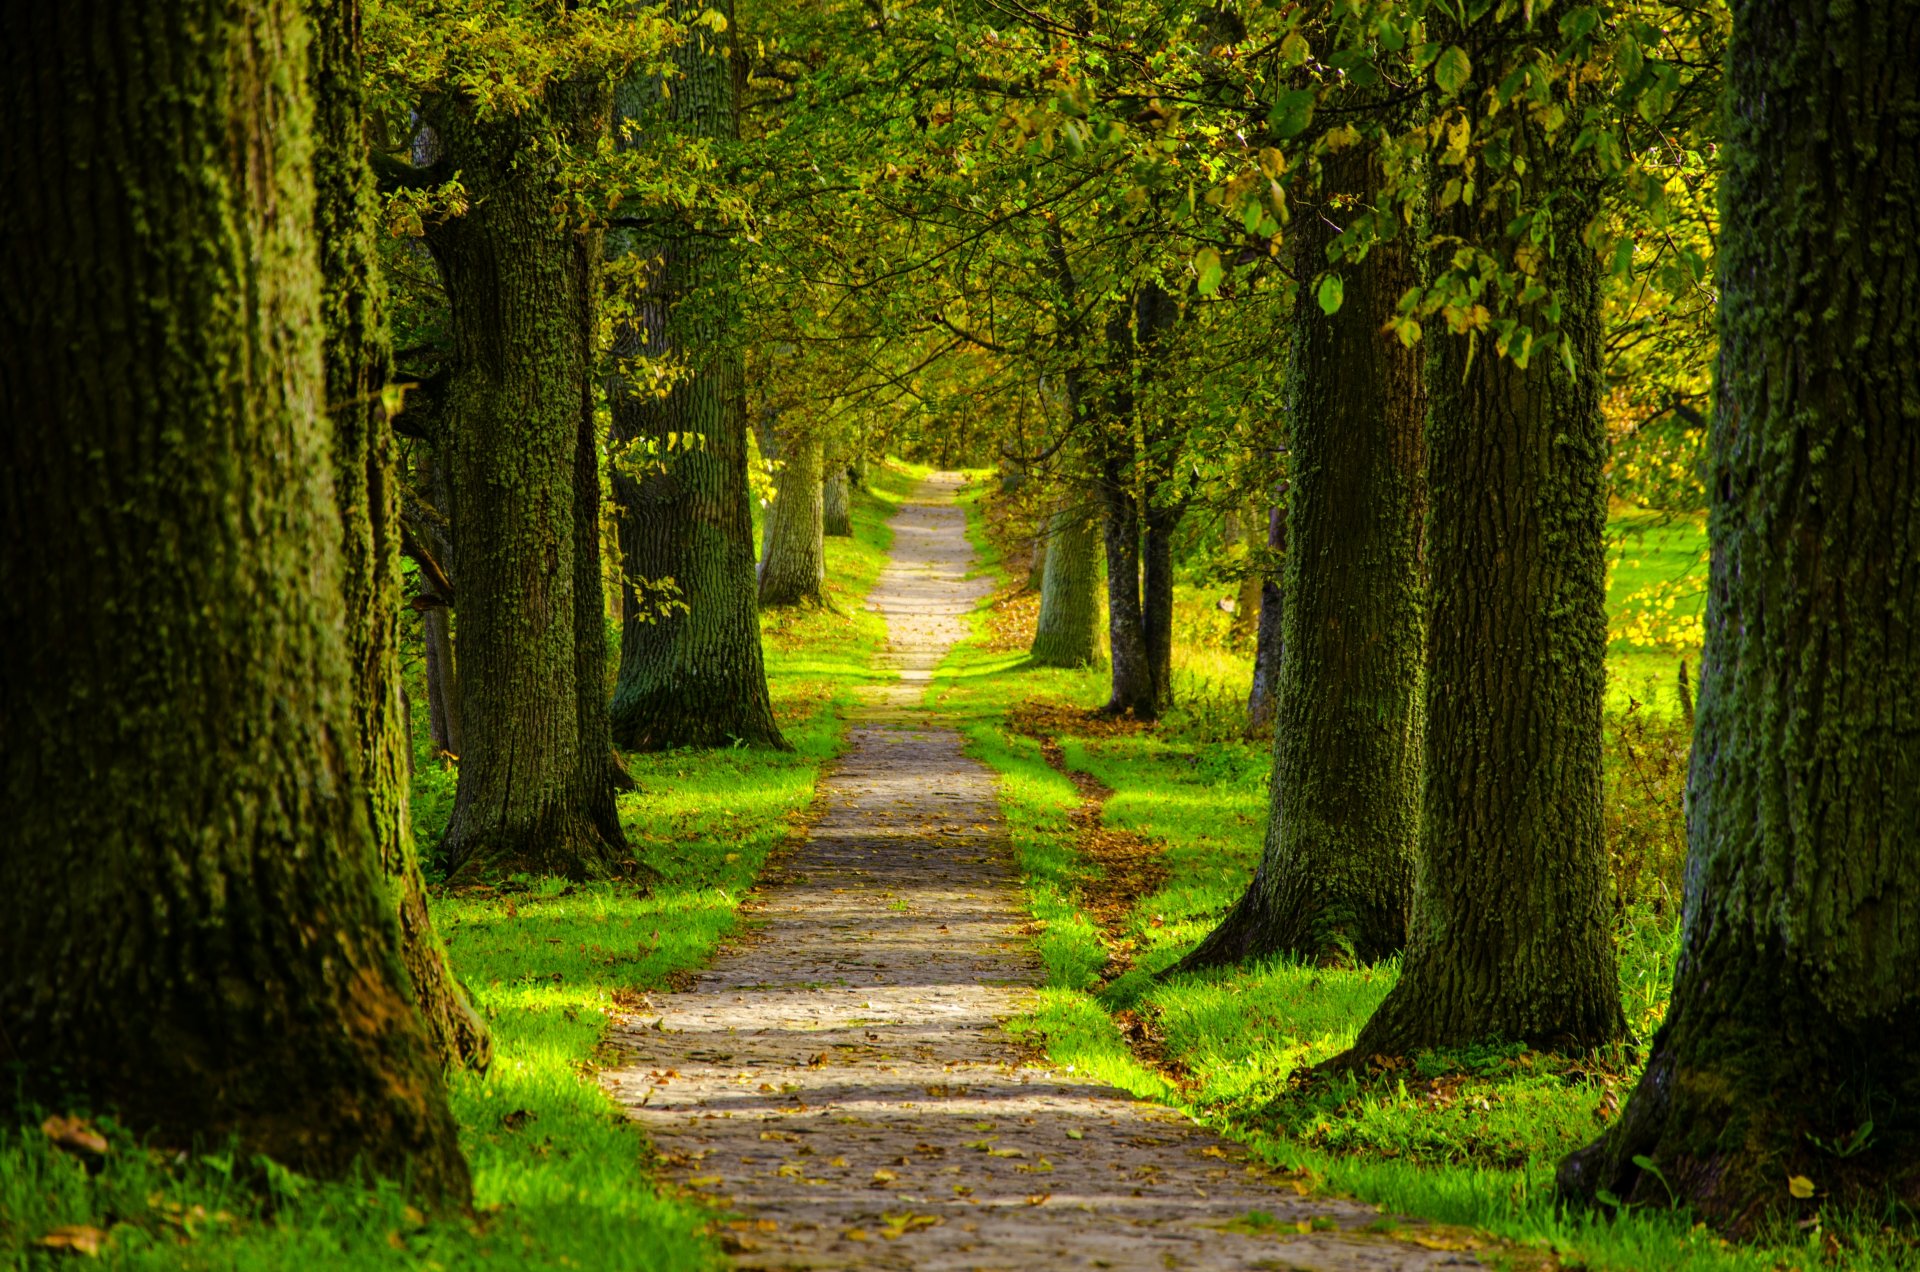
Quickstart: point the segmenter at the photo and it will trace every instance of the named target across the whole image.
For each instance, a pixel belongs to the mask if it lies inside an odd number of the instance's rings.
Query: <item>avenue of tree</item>
[[[159,1144],[226,1138],[313,1175],[390,1174],[438,1208],[470,1199],[443,1070],[490,1063],[487,1027],[450,971],[425,903],[428,874],[469,882],[513,872],[648,882],[615,810],[627,750],[781,746],[760,641],[763,608],[826,605],[824,540],[849,533],[849,490],[888,445],[1003,467],[1031,508],[1037,664],[1108,669],[1105,714],[1151,724],[1174,706],[1175,580],[1188,543],[1231,562],[1254,664],[1249,723],[1274,737],[1271,824],[1247,892],[1180,964],[1401,962],[1398,981],[1334,1068],[1493,1040],[1577,1054],[1633,1042],[1620,1003],[1601,807],[1609,481],[1644,467],[1708,510],[1712,558],[1689,793],[1687,890],[1671,1009],[1624,1113],[1558,1173],[1567,1204],[1681,1206],[1735,1236],[1766,1223],[1820,1142],[1856,1145],[1822,1180],[1838,1200],[1920,1202],[1920,48],[1920,11],[1900,0],[1426,4],[1013,3],[276,0],[222,8],[156,0],[135,23],[93,1],[36,9],[2,51],[0,401],[5,852],[0,857],[0,1057],[22,1075],[9,1100],[107,1110]],[[399,652],[403,614],[419,614],[431,734],[459,775],[443,842],[413,842]]]

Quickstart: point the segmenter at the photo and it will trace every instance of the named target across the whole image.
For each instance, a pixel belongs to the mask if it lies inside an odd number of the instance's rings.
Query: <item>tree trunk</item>
[[[1547,137],[1533,114],[1488,116],[1489,84],[1542,54],[1544,37],[1515,12],[1434,38],[1467,45],[1476,81],[1461,92],[1476,138],[1500,132],[1527,167],[1508,196],[1535,206],[1550,194],[1558,239],[1537,263],[1560,305],[1559,339],[1567,341],[1571,372],[1556,349],[1539,351],[1525,370],[1490,346],[1438,332],[1428,342],[1431,618],[1428,643],[1421,861],[1401,979],[1359,1033],[1348,1060],[1498,1039],[1574,1050],[1616,1041],[1624,1031],[1612,945],[1609,884],[1601,824],[1601,713],[1606,669],[1604,430],[1600,415],[1599,261],[1582,236],[1600,204],[1591,155],[1571,155],[1576,128]],[[1435,212],[1436,241],[1504,245],[1511,207],[1500,198]],[[1537,308],[1520,315],[1544,324]]]
[[[1735,6],[1729,60],[1717,409],[1711,435],[1712,551],[1701,686],[1689,784],[1689,860],[1681,946],[1669,1013],[1623,1115],[1601,1139],[1562,1164],[1561,1196],[1589,1202],[1606,1189],[1623,1202],[1683,1206],[1732,1234],[1753,1234],[1774,1218],[1815,1220],[1823,1209],[1874,1215],[1920,1208],[1920,740],[1920,386],[1919,153],[1911,133],[1920,112],[1920,10],[1885,0],[1844,10],[1800,0],[1747,0]],[[1804,1175],[1814,1196],[1797,1200],[1788,1182]]]
[[[1256,631],[1254,668],[1247,706],[1249,732],[1259,734],[1273,731],[1279,703],[1279,675],[1284,645],[1283,634],[1284,595],[1279,578],[1268,576],[1261,581],[1259,618]],[[1267,543],[1270,551],[1286,559],[1287,493],[1284,486],[1268,518]]]
[[[1092,666],[1097,659],[1099,562],[1095,519],[1084,505],[1073,503],[1053,514],[1044,542],[1046,559],[1041,604],[1031,651],[1033,663],[1045,666],[1076,667]]]
[[[1291,427],[1293,552],[1289,552],[1270,816],[1263,854],[1250,886],[1219,927],[1179,964],[1181,971],[1278,955],[1324,964],[1378,961],[1397,952],[1405,941],[1419,809],[1420,685],[1423,649],[1419,549],[1423,496],[1425,398],[1420,357],[1385,332],[1400,296],[1418,280],[1407,235],[1346,266],[1346,302],[1333,316],[1324,315],[1309,286],[1301,286],[1294,319],[1287,413]],[[1328,205],[1300,218],[1296,276],[1306,281],[1322,264],[1342,213]],[[1323,192],[1356,196],[1362,211],[1373,202],[1366,153],[1355,148],[1326,162]]]
[[[431,118],[448,168],[460,171],[473,200],[469,212],[429,228],[428,240],[447,288],[455,359],[448,395],[445,457],[453,493],[454,571],[459,580],[461,716],[466,735],[456,799],[441,849],[451,874],[475,875],[521,871],[578,878],[611,877],[631,870],[631,860],[613,812],[605,759],[588,712],[604,700],[590,645],[600,630],[597,526],[586,526],[579,503],[592,456],[583,455],[583,402],[591,367],[592,270],[580,265],[598,254],[597,238],[566,228],[553,212],[554,191],[531,146],[540,129],[583,143],[606,126],[607,94],[584,85],[554,84],[547,87],[543,113],[479,119],[453,94],[440,99]]]
[[[851,518],[850,485],[849,472],[843,445],[837,440],[827,446],[824,459],[825,467],[823,491],[823,533],[828,537],[851,537],[853,533]]]
[[[1229,643],[1235,648],[1243,648],[1256,636],[1259,616],[1262,585],[1262,576],[1250,569],[1238,582],[1229,634]],[[1228,514],[1224,535],[1230,541],[1237,539],[1246,544],[1251,553],[1265,539],[1257,518],[1242,519],[1239,514]]]
[[[244,6],[149,4],[133,22],[116,6],[74,3],[15,22],[0,88],[4,133],[0,332],[0,526],[0,618],[11,652],[0,664],[0,713],[10,726],[0,798],[8,839],[0,864],[0,1049],[23,1069],[5,1097],[111,1112],[157,1147],[226,1141],[313,1175],[344,1177],[361,1168],[406,1179],[421,1199],[464,1206],[470,1188],[433,1047],[414,1009],[364,786],[342,609],[343,567],[325,406],[305,18],[292,0]]]
[[[773,719],[760,636],[748,481],[744,368],[740,352],[730,344],[736,272],[728,249],[689,232],[643,248],[661,259],[641,305],[640,327],[620,334],[621,345],[652,356],[685,358],[690,367],[663,398],[609,386],[615,439],[649,442],[657,446],[665,469],[637,476],[616,472],[613,488],[619,511],[628,590],[619,675],[612,702],[613,737],[629,748],[786,746]],[[690,34],[672,53],[680,75],[665,99],[651,80],[630,82],[622,91],[623,110],[689,135],[727,140],[738,137],[731,1],[713,6],[729,19],[724,36],[690,20],[709,5],[689,1],[673,5],[675,15],[689,20]]]
[[[463,749],[458,703],[457,669],[454,660],[450,610],[446,606],[435,605],[423,611],[421,615],[432,741],[438,751],[457,760]]]
[[[1174,597],[1173,536],[1184,513],[1184,507],[1154,503],[1149,505],[1144,518],[1144,548],[1142,602],[1143,640],[1156,715],[1172,706],[1171,674]]]
[[[823,526],[823,442],[816,434],[789,435],[783,441],[784,465],[777,479],[775,501],[767,519],[765,560],[760,580],[759,595],[761,606],[826,605]]]
[[[1148,722],[1158,717],[1152,671],[1146,644],[1140,582],[1140,517],[1132,480],[1134,446],[1131,437],[1104,438],[1100,482],[1107,578],[1109,643],[1111,667],[1111,696],[1102,712],[1113,715],[1132,715]]]
[[[399,567],[395,446],[382,395],[388,380],[390,350],[376,253],[378,209],[367,163],[358,3],[308,3],[314,29],[311,57],[316,113],[316,224],[321,267],[325,393],[333,428],[335,495],[343,532],[344,609],[361,764],[381,866],[398,916],[404,960],[427,1030],[446,1061],[485,1070],[492,1057],[490,1032],[447,965],[444,948],[431,923],[411,826],[408,793],[411,747],[401,700],[398,651]]]

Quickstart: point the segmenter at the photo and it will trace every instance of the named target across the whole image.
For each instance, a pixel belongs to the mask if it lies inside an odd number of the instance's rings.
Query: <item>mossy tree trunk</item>
[[[1681,946],[1669,1012],[1622,1116],[1601,1140],[1564,1162],[1557,1183],[1564,1198],[1591,1202],[1602,1189],[1631,1204],[1688,1206],[1721,1229],[1747,1235],[1772,1218],[1813,1219],[1824,1205],[1872,1214],[1920,1208],[1920,262],[1920,9],[1883,0],[1843,10],[1802,0],[1745,0],[1735,5],[1728,66],[1717,407],[1711,434],[1712,553],[1699,704],[1689,783],[1689,860]],[[1787,1183],[1801,1175],[1815,1196],[1796,1200]]]
[[[1396,953],[1405,942],[1419,810],[1423,628],[1419,549],[1424,503],[1425,396],[1420,356],[1385,331],[1401,295],[1418,280],[1408,234],[1345,266],[1346,301],[1334,315],[1324,315],[1310,288],[1302,285],[1294,319],[1287,410],[1292,440],[1291,533],[1284,614],[1270,816],[1263,854],[1249,888],[1219,926],[1180,963],[1182,970],[1279,955],[1321,963],[1372,962]],[[1300,218],[1296,270],[1304,281],[1322,267],[1342,211],[1327,205]],[[1321,193],[1354,196],[1362,210],[1373,202],[1366,153],[1354,148],[1326,162]]]
[[[395,445],[383,399],[390,363],[384,290],[376,259],[377,209],[368,160],[357,0],[309,4],[314,31],[311,59],[317,143],[314,163],[318,246],[321,264],[325,397],[333,427],[334,487],[343,532],[342,579],[361,768],[380,860],[399,921],[404,961],[428,1031],[448,1062],[484,1069],[492,1058],[490,1032],[447,965],[445,950],[431,923],[411,826],[408,796],[410,746],[401,698],[398,652],[400,595]]]
[[[1435,35],[1467,47],[1476,78],[1462,93],[1476,138],[1501,129],[1527,165],[1506,194],[1436,211],[1433,230],[1445,240],[1502,245],[1516,198],[1536,204],[1550,193],[1557,237],[1538,269],[1561,306],[1559,338],[1569,343],[1571,372],[1556,349],[1539,351],[1525,370],[1487,345],[1437,332],[1427,341],[1430,611],[1420,854],[1408,940],[1400,979],[1356,1038],[1349,1061],[1495,1039],[1573,1050],[1614,1042],[1625,1032],[1612,947],[1609,884],[1601,824],[1601,714],[1606,669],[1604,433],[1600,413],[1599,261],[1583,236],[1600,203],[1591,156],[1571,154],[1576,128],[1546,135],[1534,116],[1489,115],[1490,87],[1513,68],[1551,51],[1550,37],[1515,13]]]
[[[776,478],[776,495],[766,521],[766,551],[759,583],[759,597],[762,607],[826,606],[824,550],[824,488],[823,475],[824,443],[816,433],[786,434],[781,449],[784,464]]]
[[[1260,611],[1255,633],[1255,657],[1247,707],[1249,733],[1272,732],[1279,705],[1279,681],[1283,650],[1284,593],[1281,578],[1270,574],[1262,578],[1260,589]],[[1266,540],[1269,551],[1285,560],[1288,492],[1283,487],[1268,519]]]
[[[436,99],[428,116],[444,152],[439,165],[460,172],[473,200],[469,212],[431,227],[427,237],[448,292],[455,364],[447,395],[444,455],[453,496],[454,572],[459,581],[461,718],[466,737],[454,807],[441,849],[451,872],[470,876],[516,870],[578,878],[610,877],[631,871],[632,863],[614,809],[600,674],[605,649],[597,517],[587,515],[583,500],[598,499],[587,402],[599,237],[564,225],[554,210],[555,193],[531,143],[542,128],[583,144],[607,126],[608,93],[586,84],[551,84],[539,112],[481,118],[454,93]]]
[[[618,381],[608,388],[615,441],[652,443],[663,465],[640,473],[616,472],[612,488],[618,509],[627,591],[619,676],[612,700],[613,737],[622,746],[640,749],[786,745],[773,718],[760,635],[749,488],[745,372],[731,314],[736,269],[728,248],[691,231],[637,248],[660,257],[640,306],[640,324],[619,336],[621,350],[686,360],[688,369],[663,398],[631,391]],[[622,110],[657,126],[724,141],[738,137],[732,4],[687,3],[671,6],[689,25],[689,36],[672,52],[679,75],[665,98],[651,80],[635,80],[622,88]],[[691,20],[711,6],[729,19],[723,35]]]
[[[7,1096],[111,1111],[155,1145],[237,1142],[303,1172],[341,1177],[360,1167],[407,1178],[421,1199],[463,1206],[470,1191],[434,1048],[415,1009],[369,811],[342,608],[343,568],[323,370],[306,20],[297,0],[244,6],[149,4],[134,22],[113,5],[47,7],[9,32],[0,105],[11,124],[0,144],[4,301],[0,306],[0,526],[0,617],[12,651],[0,666],[0,710],[19,744],[5,747],[0,802],[8,843],[0,858],[0,1045],[27,1078]]]
[[[1042,666],[1081,667],[1094,665],[1098,654],[1099,543],[1095,517],[1083,501],[1069,498],[1068,505],[1053,513],[1043,543],[1045,555],[1040,608],[1031,650],[1032,661]]]
[[[843,443],[836,438],[826,444],[824,459],[825,469],[823,477],[823,534],[828,537],[851,537],[853,533],[851,517],[851,487],[848,464]]]

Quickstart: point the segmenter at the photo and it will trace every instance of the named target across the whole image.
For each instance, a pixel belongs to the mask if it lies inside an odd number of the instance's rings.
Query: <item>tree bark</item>
[[[9,839],[0,860],[0,1047],[23,1071],[6,1095],[111,1112],[158,1146],[224,1142],[316,1175],[343,1177],[362,1167],[405,1179],[422,1200],[464,1206],[470,1188],[433,1047],[415,1010],[369,812],[341,599],[344,583],[323,370],[306,21],[296,0],[244,6],[149,4],[133,22],[116,6],[79,3],[41,9],[13,25],[0,78],[0,179],[10,193],[0,211],[0,415],[7,419],[0,470],[0,618],[11,652],[0,664],[0,711],[19,744],[5,747],[0,801]]]
[[[1248,699],[1248,732],[1258,734],[1273,731],[1279,703],[1279,676],[1284,646],[1283,630],[1284,596],[1280,579],[1268,575],[1261,582],[1259,622],[1256,629],[1254,669]],[[1268,519],[1267,542],[1270,551],[1286,559],[1287,493],[1283,487]]]
[[[1720,1229],[1747,1236],[1774,1218],[1815,1218],[1822,1206],[1873,1214],[1920,1207],[1920,712],[1920,274],[1920,155],[1911,132],[1920,111],[1920,10],[1884,0],[1843,10],[1801,0],[1743,0],[1733,8],[1721,247],[1717,408],[1711,431],[1712,550],[1701,685],[1689,782],[1689,858],[1681,944],[1669,1013],[1623,1115],[1599,1141],[1564,1162],[1557,1181],[1563,1198],[1686,1206]],[[1787,1184],[1804,1175],[1816,1195],[1796,1200]]]
[[[826,446],[823,485],[823,534],[828,537],[852,537],[852,533],[849,468],[842,443],[836,440]]]
[[[777,478],[775,500],[765,525],[767,546],[759,587],[760,604],[767,608],[802,605],[825,606],[824,523],[823,441],[815,434],[787,435],[781,448],[785,463]]]
[[[640,749],[750,745],[786,748],[772,714],[761,645],[747,469],[747,421],[743,360],[732,341],[735,271],[728,249],[687,232],[646,247],[661,258],[641,307],[642,326],[620,334],[620,347],[658,357],[680,357],[690,367],[663,398],[632,393],[618,381],[608,388],[615,440],[652,442],[662,466],[640,476],[616,471],[614,483],[628,587],[619,676],[612,702],[613,738],[623,746]],[[622,91],[623,110],[691,135],[727,140],[738,136],[732,3],[714,5],[729,21],[723,36],[690,20],[709,5],[687,1],[672,8],[692,29],[673,54],[680,76],[664,100],[651,80],[630,82]],[[670,588],[674,604],[662,606],[659,588]]]
[[[365,154],[367,146],[358,0],[308,4],[315,34],[311,49],[317,147],[314,160],[317,234],[321,266],[325,395],[333,427],[335,497],[343,533],[343,597],[361,768],[381,865],[399,921],[404,961],[428,1032],[446,1061],[485,1070],[492,1057],[490,1031],[447,965],[445,950],[431,923],[411,825],[408,797],[411,747],[401,700],[398,621],[400,598],[395,446],[383,399],[390,363],[384,288],[377,266],[377,205]]]
[[[1099,562],[1095,518],[1083,504],[1072,502],[1053,514],[1044,542],[1045,560],[1040,609],[1031,650],[1032,662],[1044,666],[1075,667],[1092,666],[1097,659]]]
[[[597,236],[565,227],[555,213],[553,187],[531,144],[541,130],[582,144],[606,128],[608,93],[586,84],[554,83],[538,112],[482,119],[455,93],[442,94],[429,113],[449,168],[459,170],[473,199],[469,212],[430,227],[428,239],[448,293],[455,361],[448,392],[445,458],[453,494],[454,572],[459,579],[461,716],[466,735],[455,804],[441,848],[451,874],[476,875],[517,871],[590,879],[628,873],[633,865],[613,809],[604,728],[593,721],[605,702],[593,644],[602,640],[597,522],[582,513],[594,460],[583,416],[592,364],[590,334]]]
[[[1246,892],[1218,927],[1177,965],[1186,970],[1278,955],[1324,964],[1373,962],[1398,952],[1405,941],[1418,822],[1421,736],[1419,699],[1424,639],[1419,552],[1424,502],[1424,428],[1426,404],[1420,357],[1385,331],[1401,295],[1419,280],[1406,235],[1345,266],[1346,302],[1333,316],[1324,315],[1310,288],[1301,286],[1294,319],[1288,393],[1292,467],[1289,552],[1269,826],[1260,863]],[[1341,213],[1329,205],[1301,217],[1295,276],[1307,280],[1323,265]],[[1323,193],[1354,196],[1361,210],[1374,201],[1367,154],[1354,148],[1326,161]]]
[[[1251,570],[1238,581],[1228,641],[1234,648],[1242,648],[1257,635],[1263,577]],[[1229,514],[1225,531],[1228,540],[1239,539],[1251,549],[1264,542],[1265,536],[1257,518],[1242,519],[1239,514]]]
[[[1522,12],[1435,36],[1468,47],[1476,80],[1462,91],[1476,138],[1503,129],[1527,165],[1508,196],[1536,205],[1550,192],[1558,240],[1538,268],[1560,303],[1559,338],[1569,342],[1570,372],[1556,350],[1539,352],[1525,370],[1490,346],[1439,332],[1428,341],[1431,621],[1429,626],[1421,854],[1407,946],[1399,981],[1360,1032],[1345,1062],[1497,1039],[1576,1050],[1613,1042],[1625,1032],[1612,947],[1609,883],[1601,825],[1601,717],[1605,671],[1605,434],[1600,414],[1599,262],[1583,235],[1600,206],[1592,156],[1571,154],[1575,128],[1547,137],[1535,116],[1489,116],[1489,84],[1549,48]],[[1457,242],[1503,245],[1512,207],[1498,197],[1436,211],[1433,228],[1449,259]]]
[[[419,601],[438,600],[421,609],[422,635],[426,665],[425,676],[429,700],[431,737],[438,751],[457,760],[465,746],[459,710],[458,674],[450,599],[422,575]],[[452,505],[442,465],[436,461],[429,446],[422,445],[417,451],[413,477],[416,490],[441,514]],[[442,523],[416,526],[428,549],[441,563],[452,560],[451,541]]]
[[[1111,693],[1102,713],[1151,721],[1158,717],[1151,662],[1148,655],[1141,595],[1140,514],[1133,480],[1136,449],[1131,435],[1117,436],[1111,431],[1098,442],[1102,448],[1099,478],[1103,539],[1106,560]],[[1118,421],[1101,421],[1110,430],[1118,430]]]

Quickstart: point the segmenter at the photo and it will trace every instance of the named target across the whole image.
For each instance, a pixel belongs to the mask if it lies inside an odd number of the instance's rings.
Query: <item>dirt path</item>
[[[1421,1269],[1477,1265],[1472,1258],[1359,1231],[1380,1218],[1370,1206],[1301,1197],[1247,1165],[1240,1150],[1169,1111],[1032,1061],[1000,1029],[1027,1006],[1041,972],[1020,930],[1026,918],[989,771],[963,755],[960,735],[929,720],[918,706],[932,669],[966,630],[965,616],[988,586],[964,577],[971,560],[951,473],[926,481],[896,518],[894,555],[871,600],[889,619],[889,660],[902,679],[874,690],[853,725],[848,752],[820,787],[817,823],[780,878],[769,879],[746,906],[756,922],[683,992],[660,996],[657,1013],[628,1020],[616,1041],[637,1059],[603,1079],[653,1138],[667,1176],[741,1215],[728,1231],[737,1264],[755,1268]]]

